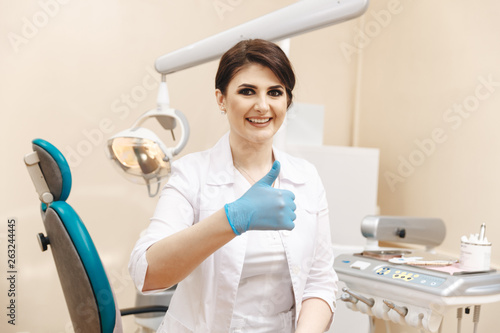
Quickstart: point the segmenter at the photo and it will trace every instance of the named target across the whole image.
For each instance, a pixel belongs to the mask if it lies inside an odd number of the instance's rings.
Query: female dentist
[[[280,151],[272,146],[273,138],[283,122],[288,108],[291,103],[295,77],[289,60],[279,47],[271,42],[256,39],[239,42],[222,56],[216,77],[216,99],[222,113],[227,115],[231,130],[210,150],[187,155],[173,163],[171,177],[162,192],[154,215],[145,233],[137,242],[131,255],[129,270],[138,289],[145,294],[165,289],[178,284],[167,313],[157,332],[325,332],[331,323],[335,309],[335,297],[338,276],[334,273],[327,204],[324,189],[316,169],[309,163]]]

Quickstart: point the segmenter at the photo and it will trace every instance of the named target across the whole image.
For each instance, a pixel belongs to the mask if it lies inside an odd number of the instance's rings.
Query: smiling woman
[[[222,56],[216,78],[215,96],[220,109],[226,114],[231,129],[213,148],[207,151],[188,155],[172,163],[172,176],[164,188],[150,225],[133,250],[130,262],[131,275],[140,291],[148,293],[178,284],[168,312],[157,332],[325,332],[335,310],[336,275],[333,268],[328,212],[325,191],[315,168],[309,163],[273,148],[273,138],[283,122],[288,108],[291,103],[295,77],[290,63],[283,51],[275,44],[262,40],[245,40],[237,44]]]
[[[222,111],[227,112],[230,129],[229,138],[233,160],[239,171],[243,171],[247,180],[260,179],[268,172],[273,162],[272,149],[272,139],[283,123],[287,109],[291,105],[293,97],[292,91],[295,85],[295,76],[290,62],[280,47],[273,43],[259,39],[241,41],[229,50],[222,56],[215,80],[216,94],[217,101]]]
[[[222,94],[220,89],[216,89],[216,96],[219,107],[227,112],[228,119],[230,126],[230,141],[234,158],[236,146],[241,147],[248,147],[254,145],[259,145],[267,143],[271,146],[273,137],[282,124],[284,120],[287,109],[287,102],[285,89],[278,79],[269,68],[263,66],[258,64],[248,64],[236,74],[227,87],[226,94]],[[264,175],[269,170],[271,161],[269,160]]]

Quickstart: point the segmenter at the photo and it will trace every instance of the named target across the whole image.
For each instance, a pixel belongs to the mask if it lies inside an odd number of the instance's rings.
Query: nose
[[[268,112],[270,108],[269,109],[269,104],[267,100],[267,95],[263,95],[258,97],[255,104],[255,110],[259,112],[260,113],[264,113],[264,114]]]

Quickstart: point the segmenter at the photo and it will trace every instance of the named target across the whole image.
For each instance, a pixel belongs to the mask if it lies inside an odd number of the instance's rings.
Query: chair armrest
[[[122,316],[130,315],[135,314],[140,314],[158,312],[163,312],[163,313],[167,312],[168,308],[168,306],[145,306],[141,307],[138,307],[122,309],[120,311]]]

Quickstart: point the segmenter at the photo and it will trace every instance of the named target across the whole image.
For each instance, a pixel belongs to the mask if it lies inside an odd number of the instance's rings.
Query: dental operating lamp
[[[161,181],[170,175],[170,162],[185,146],[189,137],[189,124],[184,114],[180,111],[169,107],[169,100],[168,91],[164,75],[162,75],[162,81],[159,87],[159,91],[157,99],[157,108],[146,112],[133,124],[131,128],[118,133],[111,137],[108,141],[108,156],[114,163],[124,174],[126,178],[135,183],[147,185],[149,196],[153,197],[158,193]],[[155,118],[163,128],[172,132],[172,136],[175,138],[173,130],[179,121],[181,129],[182,135],[178,143],[175,147],[169,148],[159,139],[155,133],[148,129],[141,126],[144,122],[151,118]],[[156,191],[152,193],[151,186],[155,184],[157,185]]]
[[[189,125],[186,118],[181,111],[170,108],[165,76],[169,74],[217,59],[227,50],[243,39],[263,39],[275,42],[352,19],[362,15],[368,7],[369,0],[303,0],[298,2],[184,47],[159,57],[154,64],[158,73],[162,75],[162,81],[159,88],[157,108],[149,111],[144,114],[135,122],[131,128],[115,135],[108,140],[108,155],[129,180],[147,185],[150,197],[156,195],[161,181],[170,175],[170,164],[174,156],[178,154],[185,146],[189,137]],[[178,144],[172,148],[166,147],[153,132],[141,126],[147,118],[156,118],[165,130],[172,130],[180,123],[182,134]],[[156,192],[152,194],[150,186],[154,183],[158,184]]]

